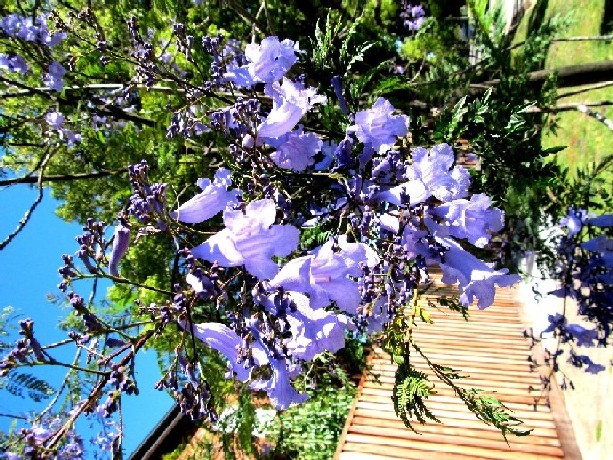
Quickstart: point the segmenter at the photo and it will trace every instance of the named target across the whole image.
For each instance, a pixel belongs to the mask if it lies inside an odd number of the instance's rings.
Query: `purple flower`
[[[0,69],[5,69],[11,72],[18,72],[22,74],[26,73],[28,69],[27,64],[23,57],[16,55],[10,57],[0,54]]]
[[[50,112],[46,114],[46,120],[49,125],[51,129],[59,130],[62,126],[64,121],[64,117],[62,113],[61,112],[53,111],[55,112]]]
[[[346,100],[343,94],[342,80],[340,76],[334,76],[331,80],[331,84],[337,98],[339,102],[339,106],[343,114],[349,115],[349,111]]]
[[[234,331],[223,324],[210,322],[210,323],[193,324],[193,330],[194,336],[209,346],[222,354],[228,359],[230,367],[232,371],[240,381],[247,381],[250,376],[250,367],[248,363],[239,362],[239,349],[245,345],[243,339]],[[256,341],[250,345],[250,352],[253,359],[253,364],[258,365],[264,365],[268,363],[268,357],[266,352],[260,343]],[[182,327],[189,329],[182,323]]]
[[[37,41],[42,44],[47,46],[52,47],[59,43],[66,37],[66,33],[63,32],[50,35],[46,25],[46,15],[42,15],[36,18],[20,16],[16,14],[12,14],[0,19],[0,28],[4,31],[6,35],[19,38],[25,41]]]
[[[286,169],[291,169],[297,171],[303,171],[309,166],[313,164],[315,154],[321,150],[323,142],[317,135],[311,132],[303,132],[301,125],[296,131],[293,131],[274,141],[270,141],[271,145],[278,149],[270,155],[277,166]]]
[[[331,140],[327,140],[322,143],[321,152],[324,158],[313,166],[316,171],[328,170],[331,165],[334,159],[334,153],[339,144]]]
[[[307,400],[309,396],[305,393],[301,394],[296,391],[291,384],[289,372],[287,368],[286,361],[282,359],[271,358],[269,362],[273,374],[271,379],[267,380],[255,380],[250,384],[250,388],[257,390],[266,390],[273,406],[278,410],[286,410],[292,404],[299,404]]]
[[[402,137],[406,135],[408,131],[409,118],[404,115],[393,115],[394,107],[385,99],[381,97],[376,100],[371,109],[355,113],[355,124],[349,127],[346,131],[355,133],[359,141],[366,145],[371,146],[375,151],[379,151],[382,146],[388,147],[394,144],[398,137]]]
[[[118,266],[121,259],[128,250],[130,241],[130,228],[122,223],[121,223],[115,227],[113,245],[109,263],[109,273],[113,276],[119,276]]]
[[[565,316],[559,313],[552,315],[548,315],[549,326],[541,332],[541,335],[549,333],[554,333],[559,334],[562,341],[567,342],[571,340],[576,341],[577,346],[593,347],[598,340],[598,331],[593,329],[587,329],[578,324],[567,324],[567,320]]]
[[[593,347],[598,340],[598,331],[593,329],[591,330],[577,324],[569,324],[564,327],[566,332],[576,340],[576,345],[578,346]]]
[[[404,2],[404,11],[401,12],[400,15],[404,20],[404,25],[410,30],[415,31],[420,29],[425,19],[426,14],[421,4],[416,5],[414,6],[409,3]]]
[[[605,371],[606,367],[600,364],[593,362],[591,358],[587,355],[579,355],[572,351],[571,352],[568,361],[571,364],[576,367],[581,368],[585,365],[584,371],[588,373],[595,374]]]
[[[318,354],[325,351],[335,352],[344,347],[345,341],[345,332],[349,327],[348,318],[344,315],[328,311],[322,308],[313,308],[308,297],[303,294],[292,291],[285,291],[286,298],[279,299],[279,293],[275,292],[271,294],[262,296],[255,293],[254,297],[257,303],[265,307],[269,313],[280,316],[284,316],[290,325],[291,337],[285,344],[290,355],[294,358],[310,361]],[[278,305],[285,301],[287,305]],[[289,308],[290,303],[295,308]]]
[[[3,17],[0,21],[0,28],[2,28],[6,35],[10,36],[14,36],[18,33],[22,26],[23,17],[16,14],[10,14],[9,16]]]
[[[375,198],[382,201],[386,201],[401,206],[403,196],[408,196],[411,204],[417,204],[423,202],[432,196],[444,202],[462,198],[467,195],[470,182],[470,175],[467,170],[460,166],[456,166],[452,168],[455,158],[452,148],[445,143],[432,147],[429,152],[426,148],[418,147],[412,151],[413,164],[408,167],[405,174],[408,181],[379,193]]]
[[[210,298],[214,291],[214,286],[211,280],[200,271],[201,270],[196,270],[195,273],[188,273],[186,276],[186,281],[192,288],[197,295],[201,297],[206,299]]]
[[[62,41],[67,37],[67,33],[63,32],[59,32],[52,35],[51,36],[45,28],[45,33],[41,34],[40,42],[50,47],[53,47],[58,44]]]
[[[311,307],[317,309],[328,305],[334,300],[339,308],[349,313],[355,313],[361,299],[357,283],[347,276],[357,277],[361,275],[361,264],[371,267],[377,264],[379,259],[375,252],[364,243],[347,243],[346,238],[341,237],[338,242],[338,246],[336,250],[331,240],[316,250],[314,254],[290,260],[270,282],[271,286],[281,286],[287,290],[302,292],[309,295]]]
[[[59,137],[59,138],[65,142],[70,147],[71,147],[76,143],[81,141],[81,135],[79,134],[75,134],[72,130],[66,129],[62,129],[58,131]]]
[[[275,36],[271,36],[263,39],[260,45],[254,44],[248,44],[245,49],[245,57],[249,60],[248,69],[250,74],[253,78],[266,83],[271,83],[278,80],[284,76],[292,65],[297,61],[296,51],[298,50],[297,44],[290,40],[285,40],[281,41]]]
[[[260,44],[247,44],[244,57],[248,63],[241,65],[235,60],[228,63],[226,67],[226,71],[223,76],[228,81],[233,82],[236,86],[248,88],[259,82],[263,82],[268,85],[279,80],[286,74],[289,69],[297,60],[296,52],[298,51],[298,45],[290,40],[285,40],[281,41],[275,36],[271,36],[263,39]]]
[[[346,316],[333,313],[322,309],[312,309],[308,304],[304,306],[298,306],[297,311],[287,315],[287,319],[290,324],[292,337],[287,343],[287,348],[293,357],[307,361],[311,361],[316,355],[325,351],[336,352],[345,346],[345,331],[349,329],[349,322]]]
[[[273,108],[265,120],[257,127],[258,137],[263,138],[277,138],[282,136],[292,130],[298,123],[303,116],[308,111],[316,104],[321,104],[326,102],[326,97],[321,95],[316,95],[316,89],[311,87],[305,89],[304,85],[298,82],[295,83],[284,77],[282,83],[274,83],[269,87],[267,87],[267,94],[273,97]]]
[[[305,394],[300,394],[292,387],[286,359],[272,357],[261,343],[257,330],[253,329],[252,333],[256,339],[249,346],[249,352],[252,359],[252,364],[246,361],[240,362],[238,349],[246,347],[244,341],[231,329],[219,323],[203,323],[193,325],[193,331],[195,336],[209,346],[222,354],[226,357],[233,372],[239,380],[246,381],[250,380],[251,369],[254,365],[258,366],[269,365],[272,371],[272,378],[265,380],[255,380],[250,383],[251,388],[257,390],[265,390],[268,394],[273,405],[279,410],[285,410],[293,403],[302,403],[309,397]]]
[[[442,225],[432,223],[431,230],[435,230],[439,236],[444,236],[446,229],[449,234],[457,238],[467,239],[471,243],[478,247],[484,247],[489,241],[492,233],[501,230],[504,224],[504,213],[500,210],[496,208],[491,208],[491,202],[488,196],[484,194],[474,194],[469,200],[461,199],[452,201],[439,206],[432,210],[432,214],[445,220]]]
[[[575,235],[580,232],[587,213],[585,210],[577,209],[570,207],[568,215],[561,219],[559,224],[563,227],[566,227],[568,231],[568,236],[571,237]]]
[[[227,267],[245,266],[248,272],[261,279],[272,278],[278,271],[278,265],[270,259],[274,256],[287,256],[297,247],[299,239],[299,229],[290,225],[274,225],[276,210],[274,200],[266,199],[252,202],[247,205],[245,211],[224,210],[223,218],[226,228],[211,237],[206,241],[192,250],[194,256],[211,262],[218,261],[219,265]]]
[[[587,222],[588,224],[600,227],[608,227],[613,226],[613,214],[605,214],[607,215],[603,215],[596,217],[588,219]]]
[[[197,181],[197,184],[203,191],[179,207],[177,210],[170,213],[171,217],[185,223],[197,223],[202,222],[211,218],[224,209],[229,206],[237,205],[237,198],[242,195],[239,189],[228,190],[232,183],[230,171],[224,168],[220,168],[215,174],[215,177],[212,183],[208,178],[202,178]]]
[[[475,297],[478,299],[478,308],[483,309],[493,304],[495,293],[495,285],[505,287],[513,285],[521,280],[520,275],[508,275],[508,269],[494,270],[476,257],[463,249],[459,244],[448,238],[437,238],[438,241],[448,248],[440,265],[443,271],[442,283],[453,284],[458,281],[461,294],[460,301],[465,306],[470,305]]]
[[[56,61],[53,61],[49,66],[49,71],[44,77],[44,82],[47,87],[58,92],[62,91],[64,84],[63,77],[66,72],[63,66]]]
[[[594,252],[613,252],[613,239],[608,238],[604,235],[600,235],[581,244],[580,247],[586,250]]]

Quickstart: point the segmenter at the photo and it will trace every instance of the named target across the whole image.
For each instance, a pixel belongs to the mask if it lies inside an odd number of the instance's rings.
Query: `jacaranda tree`
[[[64,322],[68,339],[62,344],[83,350],[79,360],[66,364],[36,338],[36,325],[30,319],[19,322],[21,336],[0,362],[1,377],[13,379],[23,368],[34,365],[64,365],[77,383],[64,388],[62,409],[35,416],[31,424],[3,438],[4,458],[82,458],[86,447],[74,426],[79,416],[101,419],[104,431],[97,446],[119,456],[121,432],[117,414],[122,396],[138,393],[134,357],[145,347],[168,351],[157,387],[170,393],[193,419],[216,420],[226,394],[247,389],[265,396],[275,410],[283,411],[305,401],[320,377],[315,362],[376,336],[399,366],[395,399],[398,415],[411,427],[411,417],[421,420],[432,416],[424,404],[431,389],[424,373],[412,372],[411,353],[422,353],[410,334],[415,321],[428,320],[423,295],[430,288],[432,269],[442,272],[442,283],[457,284],[458,296],[444,302],[456,314],[465,314],[469,306],[485,310],[493,301],[497,286],[510,286],[521,280],[489,259],[508,252],[509,237],[522,216],[521,204],[511,209],[516,219],[511,226],[501,207],[515,203],[503,191],[515,184],[535,184],[529,197],[535,201],[547,192],[543,185],[560,170],[545,164],[533,125],[541,116],[527,111],[526,92],[509,102],[513,88],[529,88],[525,73],[534,69],[514,64],[533,55],[511,57],[493,12],[488,16],[481,2],[468,2],[472,20],[484,48],[493,52],[471,78],[480,78],[504,64],[517,79],[501,77],[496,91],[470,93],[470,80],[454,72],[458,85],[435,95],[433,83],[451,66],[455,69],[468,59],[462,52],[423,58],[422,63],[396,55],[404,41],[446,26],[426,8],[350,1],[331,6],[312,1],[312,9],[280,2],[228,2],[228,9],[216,8],[211,2],[113,2],[99,8],[86,2],[17,2],[13,7],[0,7],[2,184],[35,183],[41,192],[34,208],[1,244],[3,248],[27,225],[27,217],[42,198],[42,185],[48,184],[64,203],[59,214],[83,223],[74,254],[62,255],[60,288],[73,311]],[[570,230],[559,254],[573,261],[577,246],[593,256],[563,272],[587,316],[598,324],[592,331],[552,317],[552,326],[569,341],[609,343],[611,262],[610,216],[596,217],[576,211],[564,221]],[[500,402],[456,387],[460,370],[436,367],[439,377],[502,434],[527,434]],[[88,300],[78,281],[104,278],[114,283],[106,310]],[[469,152],[483,163],[480,171],[472,173],[458,163]],[[529,91],[542,104],[551,88],[546,86]],[[583,224],[590,234],[589,242],[575,239]],[[320,20],[304,33],[312,11]],[[522,157],[496,156],[496,147]],[[414,98],[423,84],[425,102]]]

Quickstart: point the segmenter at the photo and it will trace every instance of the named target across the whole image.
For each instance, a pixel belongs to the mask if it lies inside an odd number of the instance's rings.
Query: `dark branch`
[[[88,179],[93,179],[110,176],[118,174],[126,173],[128,169],[118,169],[116,170],[105,170],[96,172],[71,174],[53,175],[49,175],[42,178],[42,182],[55,182]],[[23,177],[0,180],[0,186],[5,186],[17,184],[29,184],[38,182],[39,178],[32,176]]]
[[[0,251],[4,249],[25,227],[37,206],[39,205],[43,197],[43,175],[46,164],[50,157],[49,151],[46,151],[37,180],[38,186],[38,193],[36,198],[30,207],[19,222],[15,230],[6,237],[0,244]]]

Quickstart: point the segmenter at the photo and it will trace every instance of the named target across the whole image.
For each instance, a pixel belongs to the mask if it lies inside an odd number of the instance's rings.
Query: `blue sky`
[[[45,190],[44,198],[24,230],[0,254],[0,308],[11,305],[20,318],[32,318],[35,323],[35,332],[40,341],[44,344],[65,338],[65,334],[55,326],[65,313],[59,305],[54,305],[47,300],[47,294],[58,296],[62,293],[56,288],[60,280],[57,270],[62,264],[61,255],[65,253],[73,254],[77,248],[74,238],[83,231],[78,224],[67,224],[53,213],[59,203],[51,198],[49,190]],[[154,352],[150,351],[137,358],[136,374],[140,392],[140,396],[130,396],[122,398],[124,429],[124,448],[126,453],[131,453],[171,406],[173,400],[166,394],[153,389],[153,385],[160,375],[157,365]],[[36,196],[36,190],[26,185],[0,188],[0,240],[4,239],[15,227]],[[0,413],[17,415],[42,409],[47,403],[37,404],[30,400],[11,396],[6,390],[0,393]],[[41,368],[38,374],[57,386],[65,373],[60,369]],[[0,430],[7,431],[12,421],[6,417],[0,417]],[[70,348],[63,356],[67,361],[73,357],[74,348]],[[98,291],[103,296],[107,287],[101,286]],[[86,298],[90,292],[78,290]],[[86,442],[89,451],[93,447]],[[17,337],[13,330],[12,338]]]

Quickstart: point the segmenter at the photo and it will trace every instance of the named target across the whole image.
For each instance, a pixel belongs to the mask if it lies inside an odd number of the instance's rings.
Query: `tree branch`
[[[599,89],[605,88],[613,85],[613,81],[605,81],[600,83],[584,87],[574,91],[572,91],[557,95],[557,99],[559,99],[579,94],[589,91]]]
[[[98,178],[110,176],[118,174],[126,173],[127,169],[121,168],[123,169],[109,170],[104,170],[96,172],[71,174],[53,175],[49,175],[42,178],[42,182],[55,182]],[[32,176],[26,176],[22,177],[0,180],[0,186],[5,186],[17,184],[29,184],[38,182],[39,178]]]
[[[4,249],[23,229],[31,217],[33,212],[43,199],[43,176],[45,167],[51,155],[47,149],[47,151],[42,162],[37,181],[38,185],[38,193],[35,200],[19,222],[15,230],[4,239],[0,244],[0,251]]]
[[[611,130],[613,131],[613,121],[608,119],[603,115],[595,111],[590,109],[590,107],[606,106],[613,105],[613,101],[608,100],[595,103],[573,104],[565,104],[552,107],[543,107],[545,108],[535,107],[531,108],[526,112],[535,113],[554,113],[572,111],[578,111],[591,117],[602,123]]]
[[[604,101],[586,103],[578,104],[576,103],[562,104],[551,107],[533,107],[525,111],[531,113],[554,113],[571,111],[578,110],[579,107],[586,107],[584,108],[594,107],[609,106],[613,105],[613,100],[602,100]]]
[[[557,87],[568,87],[577,86],[608,81],[613,73],[613,60],[577,65],[573,65],[552,69],[539,70],[528,73],[528,80],[535,83],[542,83],[548,78],[553,75],[557,75]],[[500,83],[500,79],[486,80],[488,81],[478,82],[470,85],[471,88],[479,90],[490,87],[496,86]]]

